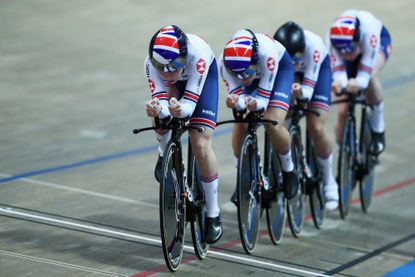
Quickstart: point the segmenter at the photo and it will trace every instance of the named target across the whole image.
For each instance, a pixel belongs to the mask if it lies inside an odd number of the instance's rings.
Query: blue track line
[[[4,178],[0,179],[0,184],[24,178],[56,172],[75,168],[93,164],[104,162],[136,155],[140,155],[157,151],[158,145],[153,145],[151,146],[144,147],[133,150],[120,152],[92,159],[82,161],[64,165],[38,170],[27,172]],[[231,128],[224,128],[215,132],[214,135],[216,137],[221,136],[227,134],[231,132]],[[187,139],[183,139],[183,144],[187,144]]]
[[[390,89],[395,88],[408,83],[415,81],[415,74],[410,74],[412,75],[407,75],[399,77],[400,78],[393,79],[383,82],[383,85],[384,89]]]
[[[45,169],[37,170],[19,174],[13,176],[0,179],[0,184],[3,183],[9,182],[23,178],[40,175],[71,169],[88,165],[99,163],[131,156],[144,154],[156,151],[157,149],[156,144],[151,146],[143,147],[138,149],[116,153],[92,159],[73,163],[65,165],[47,168]],[[383,82],[384,89],[391,89],[415,81],[415,74],[410,74],[412,75],[407,75],[394,79]],[[224,128],[215,132],[215,137],[221,136],[227,134],[231,132],[231,128]],[[182,142],[187,143],[186,140]]]

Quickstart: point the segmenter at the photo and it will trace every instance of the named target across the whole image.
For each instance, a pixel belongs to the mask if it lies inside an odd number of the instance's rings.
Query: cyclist
[[[383,88],[377,76],[379,72],[385,64],[391,52],[391,38],[389,33],[381,21],[372,14],[366,11],[354,10],[345,10],[332,24],[329,34],[329,39],[333,76],[332,91],[338,94],[344,87],[348,92],[355,93],[361,90],[365,90],[365,94],[368,104],[372,106],[371,125],[373,139],[371,148],[372,152],[378,155],[385,149],[385,140],[384,135],[385,125],[383,115],[384,104],[383,103]],[[338,116],[335,130],[337,143],[340,142],[342,128],[347,111],[347,104],[338,105]]]
[[[145,60],[144,65],[151,92],[152,100],[146,103],[147,115],[153,118],[157,116],[163,120],[169,117],[190,118],[190,125],[203,127],[204,131],[200,133],[196,130],[190,130],[190,141],[196,160],[202,185],[205,192],[206,202],[206,211],[208,219],[206,233],[206,242],[212,244],[219,240],[223,232],[217,198],[218,180],[218,167],[216,157],[211,145],[212,137],[216,124],[218,104],[218,80],[217,65],[211,48],[203,38],[193,34],[185,34],[178,26],[170,25],[162,28],[155,33],[151,40],[149,48],[149,55]],[[171,136],[171,131],[156,131],[156,137],[159,143],[159,155],[155,170],[155,177],[159,183],[162,177],[161,166],[163,152]]]
[[[319,116],[312,113],[307,113],[307,128],[313,141],[318,162],[322,170],[325,197],[326,201],[325,205],[328,210],[333,210],[337,208],[339,199],[338,190],[338,186],[333,175],[332,168],[333,155],[332,152],[332,144],[327,134],[324,129],[328,119],[330,109],[331,95],[331,77],[330,60],[327,49],[324,44],[322,39],[311,31],[305,30],[294,22],[289,21],[278,28],[274,35],[275,39],[284,45],[293,60],[295,72],[295,81],[292,88],[293,97],[308,101],[307,105],[309,109],[318,112]]]
[[[273,147],[279,154],[281,161],[286,198],[292,199],[298,191],[298,181],[291,155],[291,145],[289,133],[283,124],[289,107],[291,96],[290,92],[294,74],[291,59],[283,46],[268,35],[262,34],[255,34],[248,29],[243,29],[236,32],[227,43],[220,58],[220,73],[227,87],[229,94],[226,99],[227,108],[252,111],[264,110],[264,118],[270,120],[277,120],[280,124],[275,126],[266,122],[265,127],[271,139]],[[246,124],[234,124],[232,139],[232,146],[236,164],[237,164],[242,140],[247,128]],[[236,205],[236,190],[230,200]]]

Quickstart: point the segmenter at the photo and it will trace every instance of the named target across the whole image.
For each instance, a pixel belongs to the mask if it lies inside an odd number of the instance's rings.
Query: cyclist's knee
[[[282,124],[273,125],[272,123],[264,123],[264,126],[266,130],[270,133],[276,133],[281,132],[281,128],[284,128]]]
[[[311,122],[307,122],[307,130],[309,131],[310,135],[313,139],[320,137],[324,132],[324,127],[325,127],[323,122],[318,121],[315,121]]]
[[[288,145],[290,140],[289,132],[288,131],[285,127],[285,126],[281,124],[275,125],[270,124],[266,124],[265,127],[273,142],[274,146],[280,149],[279,146],[282,145]],[[275,145],[279,145],[278,147]]]
[[[208,133],[204,131],[200,133],[196,131],[197,132],[192,132],[190,136],[190,142],[192,147],[192,151],[197,155],[202,155],[207,152],[211,151],[211,148],[212,134],[208,132]]]
[[[313,111],[318,113],[318,116],[314,114],[310,113],[307,116],[307,129],[312,137],[316,137],[320,136],[324,133],[325,129],[325,126],[328,119],[328,112],[321,110],[314,109]]]
[[[207,153],[211,151],[210,143],[208,141],[204,140],[192,140],[191,143],[193,153],[197,156],[206,156],[206,152]]]
[[[269,108],[265,111],[264,115],[264,119],[270,120],[274,120],[278,122],[278,125],[275,126],[277,126],[282,125],[286,117],[287,113],[286,111],[278,108]]]
[[[377,77],[372,77],[369,83],[369,85],[366,92],[366,98],[369,105],[376,105],[382,102],[383,100],[383,89],[382,85],[380,81]]]

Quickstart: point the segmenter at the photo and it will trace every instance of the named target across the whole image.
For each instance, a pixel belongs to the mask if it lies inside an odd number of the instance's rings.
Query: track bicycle
[[[339,209],[341,218],[345,219],[349,211],[353,191],[358,181],[359,183],[359,188],[361,207],[364,212],[367,212],[371,202],[373,189],[374,175],[374,169],[378,162],[378,156],[371,151],[372,135],[370,124],[368,108],[369,106],[366,101],[364,95],[364,91],[360,91],[356,94],[348,93],[343,89],[340,95],[347,95],[346,99],[336,100],[331,104],[348,103],[348,109],[342,132],[338,161],[338,172],[337,179],[339,187]],[[361,115],[360,126],[357,126],[356,111],[357,105],[362,106]],[[357,133],[358,127],[360,132]]]
[[[186,224],[190,222],[193,247],[196,255],[200,260],[206,257],[209,246],[205,241],[205,234],[207,218],[205,206],[206,201],[203,188],[201,184],[196,162],[189,139],[188,149],[187,174],[186,176],[182,149],[181,136],[187,131],[192,130],[203,131],[202,127],[191,126],[186,123],[187,119],[182,119],[174,118],[170,120],[159,120],[156,116],[155,121],[156,126],[133,130],[134,135],[135,134],[151,130],[172,130],[171,138],[164,151],[162,162],[162,179],[160,183],[159,194],[159,205],[160,227],[163,254],[166,264],[170,271],[175,272],[180,264],[183,253]]]
[[[324,188],[322,180],[322,174],[319,168],[312,141],[309,133],[306,129],[305,144],[305,149],[300,124],[301,119],[310,113],[316,116],[321,116],[318,112],[308,109],[306,105],[307,101],[297,99],[295,104],[291,105],[290,109],[291,115],[291,123],[289,128],[289,132],[291,140],[291,148],[292,158],[299,181],[299,188],[295,197],[288,200],[287,207],[288,220],[291,232],[294,237],[298,237],[302,229],[304,221],[304,216],[307,195],[309,198],[309,203],[314,225],[319,229],[323,222],[325,214],[325,207]]]
[[[261,162],[261,157],[258,144],[257,130],[263,123],[278,124],[278,121],[263,119],[263,111],[249,112],[247,115],[245,111],[239,112],[233,110],[235,120],[230,120],[218,122],[217,125],[227,124],[225,123],[247,124],[247,131],[245,136],[241,145],[239,160],[237,168],[237,183],[236,187],[237,197],[237,204],[238,226],[240,236],[243,247],[246,253],[251,254],[255,247],[258,239],[260,219],[264,209],[266,211],[267,223],[269,233],[271,240],[274,244],[278,244],[282,238],[285,223],[286,213],[286,201],[283,188],[282,175],[280,163],[278,155],[272,148],[269,136],[265,131],[265,144],[264,149],[265,159],[263,168]]]

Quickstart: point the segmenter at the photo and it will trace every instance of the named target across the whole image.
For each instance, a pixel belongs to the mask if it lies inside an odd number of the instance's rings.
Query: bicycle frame
[[[263,209],[262,204],[262,189],[268,190],[268,184],[262,171],[261,160],[258,144],[257,129],[264,122],[276,125],[277,121],[268,120],[262,118],[263,111],[250,112],[245,117],[243,112],[239,112],[233,110],[235,120],[229,120],[217,123],[217,125],[228,123],[246,123],[248,126],[240,151],[237,179],[238,215],[238,224],[241,241],[245,252],[249,254],[253,252],[257,241],[258,236],[260,215]]]
[[[292,121],[291,125],[294,126],[300,135],[301,139],[301,143],[303,141],[302,133],[299,125],[302,118],[308,116],[306,115],[310,113],[316,116],[321,116],[318,112],[313,110],[309,110],[306,106],[307,102],[306,100],[297,100],[297,104],[291,106],[292,113],[291,117]],[[318,181],[314,179],[319,176],[311,176],[308,167],[305,155],[304,156],[304,151],[301,151],[301,159],[302,165],[305,170],[303,173],[303,183],[308,184],[312,181]],[[311,143],[311,139],[309,135],[308,130],[306,130],[306,147]],[[310,191],[307,186],[305,191],[308,195]],[[304,146],[302,143],[301,149],[305,151]]]
[[[371,160],[368,161],[367,156],[368,154],[372,156],[366,148],[365,150],[365,136],[369,130],[365,130],[368,128],[367,119],[368,114],[367,109],[368,105],[361,90],[356,94],[347,93],[346,99],[337,100],[332,102],[332,104],[347,103],[348,105],[348,110],[346,115],[345,124],[343,128],[343,132],[346,131],[348,135],[348,145],[341,145],[341,152],[344,147],[348,154],[352,159],[352,167],[349,166],[347,175],[343,170],[341,163],[345,161],[339,159],[338,174],[340,177],[347,176],[347,183],[343,185],[343,179],[339,177],[339,192],[341,201],[347,200],[345,205],[341,203],[339,211],[340,209],[341,218],[345,219],[349,209],[351,196],[352,191],[347,191],[347,186],[351,181],[351,190],[355,188],[357,181],[359,181],[361,189],[360,189],[362,208],[366,213],[369,203],[370,205],[372,183],[368,184],[370,188],[370,195],[362,196],[363,192],[362,187],[367,185],[363,183],[369,172],[373,169]],[[356,123],[356,105],[362,105],[361,119],[359,128]],[[359,129],[359,140],[357,136],[357,128]],[[342,94],[346,93],[343,89]],[[351,128],[349,130],[345,128]],[[340,155],[345,155],[341,153]]]
[[[291,114],[291,125],[289,130],[292,141],[291,142],[292,155],[294,164],[299,178],[299,186],[301,193],[296,195],[293,199],[288,200],[287,210],[290,229],[293,236],[298,237],[301,231],[304,220],[305,204],[307,194],[310,198],[310,204],[313,218],[316,228],[319,228],[322,223],[324,214],[323,206],[319,199],[322,198],[319,188],[316,192],[318,192],[319,196],[314,197],[315,189],[315,185],[320,183],[318,168],[314,168],[315,177],[313,176],[307,162],[302,133],[300,126],[301,119],[310,113],[320,116],[318,112],[312,110],[308,110],[306,106],[307,102],[308,101],[296,99],[296,104],[290,106]],[[312,147],[308,132],[306,132],[306,147]]]
[[[160,183],[160,229],[161,233],[163,254],[168,268],[172,272],[176,271],[181,262],[184,245],[185,223],[191,221],[193,243],[195,252],[199,259],[203,259],[206,255],[208,246],[203,240],[203,236],[204,229],[194,225],[197,210],[205,202],[197,201],[193,198],[197,184],[189,185],[185,175],[185,169],[182,151],[181,137],[185,131],[193,129],[202,132],[204,128],[190,126],[186,123],[187,119],[182,119],[174,118],[168,121],[155,118],[155,126],[133,130],[134,134],[151,130],[172,130],[171,138],[166,147],[163,157],[162,165],[163,175],[163,179]],[[190,142],[189,145],[188,161],[194,162],[191,149]],[[202,221],[195,223],[203,225]],[[194,232],[201,232],[202,234],[194,234]],[[202,195],[204,190],[199,190]],[[194,163],[187,166],[192,167]],[[169,167],[171,171],[168,171]]]
[[[363,95],[363,91],[359,91],[359,94],[352,94],[348,93],[346,99],[338,100],[332,102],[332,104],[347,103],[349,108],[345,117],[350,119],[354,127],[354,129],[350,133],[352,137],[350,141],[353,143],[350,146],[350,150],[352,155],[355,159],[354,169],[358,171],[366,166],[366,161],[363,161],[361,155],[362,148],[363,136],[365,132],[367,116],[367,109],[368,105]],[[360,126],[359,140],[357,140],[356,110],[356,105],[362,105]]]

